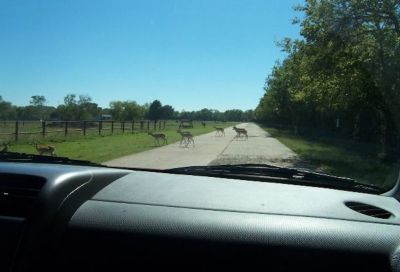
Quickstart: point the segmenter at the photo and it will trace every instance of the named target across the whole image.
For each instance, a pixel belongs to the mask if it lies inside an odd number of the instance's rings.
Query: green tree
[[[166,105],[162,106],[161,110],[162,114],[161,112],[161,117],[164,119],[169,119],[173,118],[174,114],[174,108],[170,105]]]
[[[76,98],[76,94],[67,94],[64,98],[64,105],[68,106],[71,105],[76,105],[77,103]]]
[[[67,94],[64,98],[64,104],[58,106],[56,111],[56,115],[61,117],[64,120],[80,121],[87,120],[94,120],[98,118],[103,110],[96,103],[92,102],[92,98],[90,96],[86,95]]]
[[[224,120],[227,121],[242,121],[244,120],[243,115],[243,111],[238,109],[231,109],[233,110],[228,110],[224,112]]]
[[[31,96],[30,104],[30,108],[28,105],[25,110],[30,113],[28,114],[30,115],[29,119],[39,119],[44,120],[48,118],[48,113],[45,107],[45,105],[47,101],[45,97],[41,95],[33,95],[35,96]]]
[[[367,0],[363,1],[347,0],[307,0],[304,6],[297,7],[298,10],[304,13],[304,20],[295,20],[300,23],[302,39],[293,41],[287,38],[279,44],[287,54],[286,60],[276,65],[271,75],[267,78],[264,95],[255,111],[256,118],[261,121],[297,126],[309,126],[325,130],[333,130],[337,127],[335,120],[341,118],[341,131],[350,138],[361,141],[370,141],[382,144],[383,148],[397,146],[399,142],[400,112],[400,33],[399,29],[400,3],[394,0]]]
[[[33,95],[35,96],[31,96],[30,104],[33,106],[38,107],[43,106],[45,105],[47,101],[45,97],[40,95]]]
[[[162,116],[162,105],[160,101],[159,100],[155,100],[150,104],[148,114],[148,118],[152,120],[159,120]]]
[[[145,115],[146,111],[146,107],[140,105],[134,101],[112,101],[110,104],[110,112],[115,120],[124,121],[122,120],[129,121],[133,120],[142,119]]]
[[[9,102],[3,100],[2,96],[0,96],[0,119],[3,120],[12,120],[16,118],[17,114],[16,108]]]
[[[92,102],[92,98],[90,96],[86,95],[79,95],[79,98],[77,102],[77,108],[76,117],[74,117],[78,120],[94,120],[96,119],[100,116],[101,112],[101,108],[98,107],[98,104]]]
[[[202,120],[206,121],[214,119],[213,118],[213,114],[212,110],[205,108],[202,109],[196,113],[196,119],[198,120]]]
[[[76,95],[74,94],[67,94],[64,98],[64,104],[57,107],[57,110],[62,119],[68,121],[78,120],[77,117],[78,106],[77,104]]]

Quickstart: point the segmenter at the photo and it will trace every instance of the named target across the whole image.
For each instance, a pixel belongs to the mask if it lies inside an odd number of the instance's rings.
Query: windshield
[[[326,175],[318,175],[320,181],[328,176],[337,176],[354,181],[388,190],[394,186],[399,175],[400,115],[400,4],[397,0],[313,0],[261,1],[203,0],[196,1],[174,0],[127,1],[54,1],[50,0],[16,1],[0,1],[0,152],[14,152],[85,160],[115,167],[166,169],[193,166],[260,164],[301,169]]]

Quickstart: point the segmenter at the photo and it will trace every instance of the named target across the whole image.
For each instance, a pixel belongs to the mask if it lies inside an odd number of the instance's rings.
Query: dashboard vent
[[[28,217],[31,211],[35,201],[39,193],[45,182],[43,178],[32,176],[0,173],[0,215],[5,216],[24,217]]]
[[[346,202],[345,205],[351,209],[355,211],[363,214],[369,216],[384,219],[388,219],[394,216],[393,215],[393,214],[388,211],[378,207],[367,204],[356,202]]]

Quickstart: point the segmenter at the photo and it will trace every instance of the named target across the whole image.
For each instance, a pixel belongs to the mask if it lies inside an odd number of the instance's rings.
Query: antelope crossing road
[[[143,152],[126,156],[103,163],[108,166],[125,167],[135,167],[142,168],[165,169],[179,167],[201,165],[235,164],[240,163],[265,163],[280,166],[293,166],[298,160],[298,156],[290,149],[271,136],[257,125],[253,123],[242,123],[236,127],[245,128],[248,132],[248,139],[242,138],[235,138],[236,132],[230,127],[225,129],[225,137],[221,136],[217,136],[215,132],[209,133],[194,137],[195,145],[194,149],[190,144],[189,147],[180,146],[179,142],[167,145]]]

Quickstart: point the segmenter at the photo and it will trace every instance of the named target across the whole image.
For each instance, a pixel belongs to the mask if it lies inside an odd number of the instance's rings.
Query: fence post
[[[83,135],[86,136],[86,121],[83,121]]]
[[[98,134],[101,135],[102,125],[102,121],[99,121],[98,128]]]
[[[114,130],[114,121],[111,121],[111,134],[113,134]]]
[[[134,132],[134,120],[132,120],[132,135]]]
[[[67,136],[68,130],[68,121],[65,121],[64,130],[65,128],[64,132],[64,136]]]
[[[142,119],[140,122],[140,130],[143,131],[144,127],[144,122]]]
[[[149,132],[150,128],[150,121],[148,119],[147,124],[147,129]]]
[[[42,121],[42,137],[45,137],[46,131],[46,122],[44,121]]]
[[[124,135],[125,127],[125,121],[122,121],[121,126],[122,124],[122,132]]]
[[[159,121],[159,130],[161,130],[162,121]]]
[[[16,121],[15,126],[15,141],[19,140],[18,139],[19,129],[19,123],[20,122]]]
[[[156,128],[157,120],[154,120],[154,130],[156,130]]]

